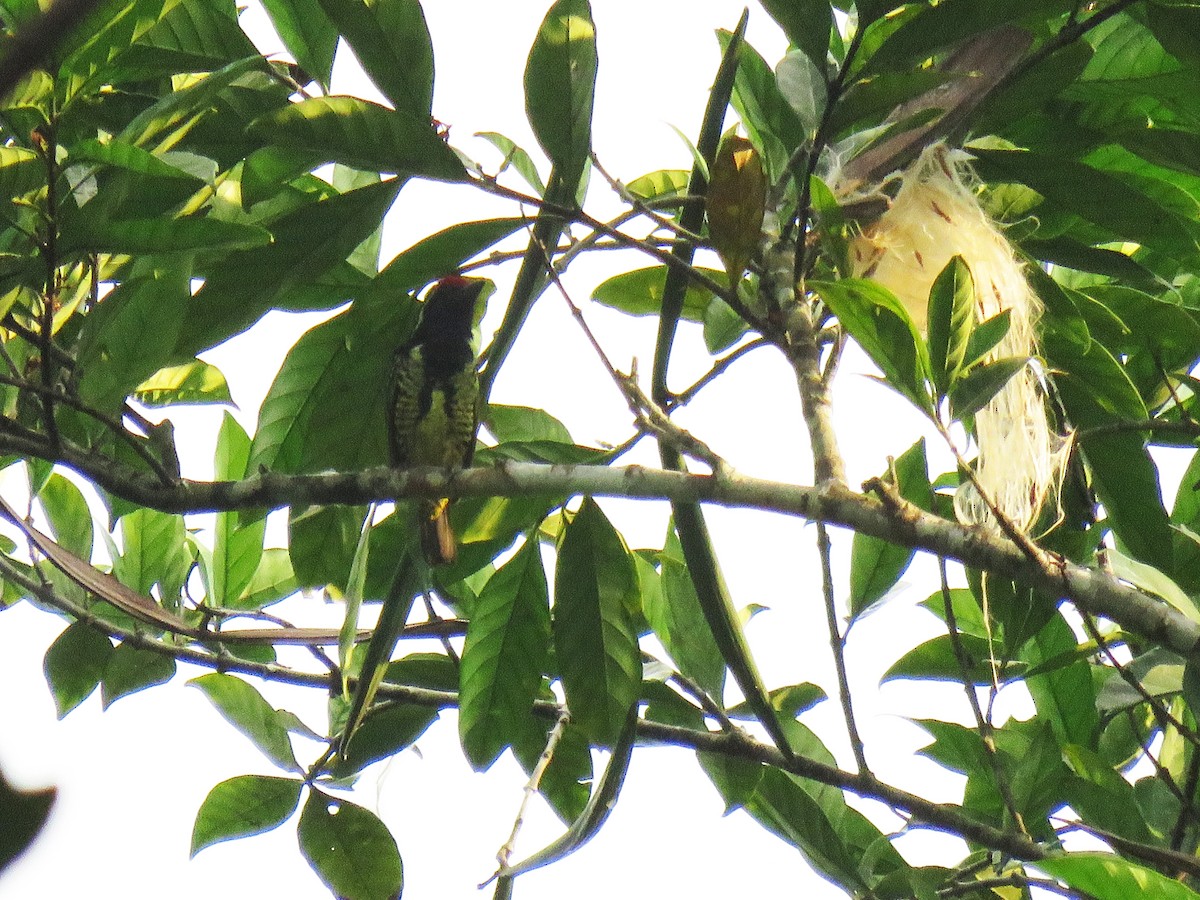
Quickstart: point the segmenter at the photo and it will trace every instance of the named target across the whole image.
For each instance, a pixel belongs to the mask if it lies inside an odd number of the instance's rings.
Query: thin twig
[[[660,215],[657,211],[629,192],[625,185],[610,175],[601,164],[594,150],[591,155],[592,164],[616,194],[637,213],[650,219],[660,228],[667,230],[676,238],[681,238],[697,244],[703,244],[703,238],[698,234],[686,230],[676,221]]]
[[[829,639],[838,682],[839,696],[848,737],[859,773],[864,775],[870,772],[865,756],[865,749],[855,718],[845,660],[845,639],[840,629],[836,607],[831,557],[832,546],[825,523],[817,523],[818,548],[821,564],[823,595]]]
[[[616,369],[588,324],[582,311],[570,296],[544,248],[542,248],[548,274],[608,374],[622,394],[639,427],[645,427],[657,436],[670,442],[681,452],[705,463],[716,473],[729,473],[729,466],[702,441],[675,424],[666,413],[645,394],[638,383],[635,370],[627,375]]]
[[[985,716],[979,704],[969,658],[962,642],[953,605],[945,557],[938,557],[941,593],[942,593],[945,621],[952,648],[962,676],[962,686],[975,719],[980,738],[992,769],[997,788],[1008,812],[1022,833],[1029,833],[1022,816],[1017,808],[1006,773],[1003,768],[996,747],[993,728],[989,717]]]
[[[496,857],[500,871],[508,867],[511,856],[515,849],[516,840],[523,825],[528,805],[538,790],[545,772],[553,759],[554,752],[570,720],[569,714],[564,707],[548,735],[545,746],[524,788],[523,796],[508,839],[497,852]]]
[[[1099,631],[1092,616],[1084,611],[1081,616],[1085,630],[1097,645],[1108,661],[1125,683],[1141,696],[1148,706],[1160,726],[1174,728],[1195,749],[1200,750],[1200,735],[1173,715],[1167,707],[1151,694],[1134,674],[1118,660],[1109,643]]]
[[[692,281],[724,300],[741,318],[761,333],[769,333],[767,326],[737,295],[728,285],[723,285],[676,257],[672,253],[625,234],[579,209],[546,202],[540,198],[513,190],[486,179],[472,179],[471,183],[486,192],[535,207],[578,223],[615,240],[629,248],[639,250],[670,267],[685,269]]]
[[[435,608],[431,591],[427,589],[420,592],[426,611],[428,622],[442,623],[448,621],[438,614]],[[453,664],[456,671],[460,668],[461,660],[450,639],[450,635],[444,632],[439,634],[439,638],[445,652]]]
[[[1086,20],[1071,19],[1049,40],[1023,60],[1001,83],[1011,83],[1035,67],[1055,52],[1073,43],[1089,31],[1116,15],[1135,5],[1139,0],[1117,0],[1110,5],[1099,10]]]
[[[770,342],[765,338],[759,337],[739,346],[724,356],[715,361],[712,367],[692,385],[675,395],[669,407],[671,409],[690,403],[701,390],[722,374],[735,362],[745,355],[761,347],[770,346]]]
[[[136,454],[141,458],[164,485],[171,485],[176,478],[137,438],[122,427],[119,421],[87,404],[76,397],[43,384],[37,384],[24,379],[0,375],[0,383],[33,393],[46,400],[59,403],[74,409],[95,420],[126,442]]]

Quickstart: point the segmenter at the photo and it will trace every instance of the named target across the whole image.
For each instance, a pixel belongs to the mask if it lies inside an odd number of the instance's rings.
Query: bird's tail
[[[454,563],[457,553],[457,540],[450,523],[448,513],[449,501],[444,499],[422,504],[420,527],[420,539],[422,550],[427,561],[432,566]]]

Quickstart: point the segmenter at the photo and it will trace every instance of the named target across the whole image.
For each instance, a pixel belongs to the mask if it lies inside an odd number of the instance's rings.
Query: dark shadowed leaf
[[[269,139],[292,149],[315,154],[319,160],[387,173],[398,173],[451,181],[462,180],[467,176],[460,160],[436,131],[427,116],[399,109],[393,110],[355,97],[332,96],[308,99],[257,119],[251,126],[251,134]]]
[[[594,500],[586,500],[567,528],[559,550],[555,576],[553,626],[555,650],[572,718],[596,742],[606,744],[614,741],[636,696],[641,677],[641,659],[627,606],[638,585],[629,555],[620,536]]]
[[[318,0],[325,13],[352,49],[368,75],[394,107],[428,119],[432,106],[434,67],[431,42],[419,0],[382,0],[366,4],[358,0]]]
[[[0,872],[4,869],[27,848],[42,829],[49,815],[56,798],[56,790],[51,788],[28,791],[15,789],[0,772],[0,813],[6,825],[0,831]]]
[[[548,656],[551,638],[548,590],[537,541],[531,540],[486,582],[472,615],[463,650],[460,675],[459,730],[464,752],[473,766],[480,770],[491,765],[503,749],[519,738],[541,684],[542,673]]]
[[[978,365],[958,381],[950,392],[951,408],[956,418],[963,419],[972,415],[988,404],[1006,384],[1030,362],[1022,357],[1009,357]]]
[[[279,36],[300,67],[327,89],[329,84],[339,32],[324,12],[319,0],[264,0],[263,4]]]

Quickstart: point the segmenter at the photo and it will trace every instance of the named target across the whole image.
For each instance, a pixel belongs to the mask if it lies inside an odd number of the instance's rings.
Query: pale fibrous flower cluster
[[[903,304],[922,333],[927,331],[928,296],[934,280],[955,255],[962,258],[973,276],[977,324],[1009,309],[1011,328],[985,361],[1012,356],[1030,360],[975,417],[978,456],[974,467],[977,486],[965,482],[955,496],[956,516],[965,524],[996,526],[995,517],[979,492],[1017,529],[1028,532],[1047,498],[1057,498],[1068,443],[1050,427],[1044,386],[1039,376],[1036,329],[1041,307],[1009,242],[977,200],[977,184],[966,152],[939,143],[928,148],[888,186],[897,188],[886,213],[851,240],[850,257],[855,277],[868,277],[888,288]]]

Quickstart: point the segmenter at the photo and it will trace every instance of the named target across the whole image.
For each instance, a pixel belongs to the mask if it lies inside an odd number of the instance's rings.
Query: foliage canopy
[[[504,156],[499,170],[471,159],[433,116],[434,51],[419,0],[263,0],[294,63],[264,59],[241,27],[233,0],[110,0],[71,4],[50,29],[32,1],[0,0],[4,26],[35,61],[1,67],[0,186],[10,199],[0,222],[0,436],[8,533],[0,552],[3,606],[31,601],[68,624],[45,655],[45,676],[63,717],[100,687],[105,704],[172,679],[181,660],[213,669],[192,682],[281,772],[216,785],[198,812],[191,851],[279,827],[296,813],[301,852],[337,897],[387,898],[402,891],[401,854],[385,826],[347,791],[363,768],[407,749],[447,708],[456,710],[463,755],[480,770],[510,749],[568,828],[560,842],[500,869],[496,896],[584,842],[602,826],[640,743],[689,746],[730,808],[742,808],[850,895],[875,898],[1028,896],[1041,886],[1071,897],[1195,897],[1200,878],[1200,742],[1196,666],[1200,635],[1200,456],[1174,498],[1162,496],[1153,446],[1196,447],[1200,312],[1200,6],[1181,0],[943,0],[936,2],[761,0],[792,46],[775,68],[743,40],[745,23],[719,34],[719,64],[689,170],[608,174],[590,152],[598,45],[588,0],[556,0],[532,41],[523,83],[529,121],[547,165],[498,132],[482,136]],[[895,463],[860,493],[846,485],[830,413],[830,381],[847,336],[861,344],[892,387],[962,451],[976,415],[1028,361],[990,358],[1009,322],[970,314],[968,267],[957,257],[934,283],[923,331],[890,289],[851,268],[849,242],[887,209],[892,175],[941,141],[966,147],[979,180],[972,192],[1015,247],[1041,305],[1040,358],[1056,428],[1074,435],[1061,495],[1034,530],[960,526],[950,498],[971,471],[971,450],[955,472],[930,472],[925,444],[894,448]],[[591,302],[659,321],[654,367],[645,380],[603,362],[630,405],[634,430],[604,448],[580,445],[546,410],[490,404],[475,468],[462,473],[387,470],[384,426],[392,355],[416,325],[422,288],[449,272],[517,268],[480,366],[486,395],[535,304],[578,259],[616,246],[639,251],[644,263],[592,286]],[[972,724],[924,719],[928,759],[966,778],[961,803],[939,804],[874,775],[856,726],[843,662],[849,629],[896,585],[918,551],[940,559],[944,583],[921,606],[945,623],[945,633],[897,658],[886,679],[961,682]],[[705,502],[816,521],[831,647],[840,677],[827,696],[800,664],[790,685],[764,685],[705,523]],[[811,486],[747,479],[672,416],[748,352],[779,354],[793,371],[816,465]],[[249,434],[225,416],[209,481],[180,470],[170,418],[187,405],[230,403],[225,376],[198,355],[240,335],[270,311],[337,311],[295,342]],[[381,261],[381,222],[407,184],[420,178],[511,202],[509,216],[455,224]],[[878,800],[912,824],[962,836],[969,855],[917,868],[847,796]],[[462,548],[455,564],[429,570],[414,547],[410,500],[449,495]],[[670,500],[673,523],[661,548],[631,550],[594,497]],[[344,600],[346,625],[335,631],[272,622],[268,609],[307,588]],[[687,389],[666,377],[680,321],[701,324],[713,371]],[[271,706],[255,685],[265,680],[329,692],[328,721],[314,724]],[[328,93],[338,47],[351,49],[387,104]],[[840,764],[804,719],[821,702],[840,704],[854,759]],[[0,785],[0,805],[24,826],[7,857],[37,830],[50,802]],[[830,524],[855,531],[848,585],[829,566]],[[1027,691],[1037,715],[1026,719],[992,717],[999,691]],[[620,465],[641,440],[657,445],[661,470]],[[1104,840],[1110,853],[1063,852],[1063,839],[1078,831]],[[268,546],[266,515],[287,509],[287,546]],[[604,221],[589,212],[599,192],[615,192],[624,211]],[[309,668],[278,662],[280,646],[311,647]],[[324,751],[298,758],[293,735],[316,736]],[[363,605],[379,603],[378,623],[361,628]],[[194,531],[195,515],[214,512],[212,530]],[[610,750],[593,779],[591,747]],[[745,138],[724,134],[730,108]]]

